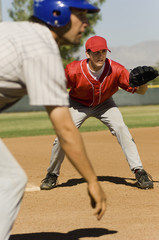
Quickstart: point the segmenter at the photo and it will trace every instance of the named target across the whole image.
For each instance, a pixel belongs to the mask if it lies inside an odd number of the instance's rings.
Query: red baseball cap
[[[87,40],[85,45],[86,51],[90,49],[93,53],[94,52],[102,50],[109,50],[107,51],[112,52],[108,49],[107,44],[107,43],[106,39],[102,38],[104,37],[96,36],[94,36],[92,37]]]

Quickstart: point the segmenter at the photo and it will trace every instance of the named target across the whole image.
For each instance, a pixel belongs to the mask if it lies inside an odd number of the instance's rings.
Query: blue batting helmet
[[[71,12],[70,7],[80,9],[89,11],[87,12],[89,13],[94,13],[99,11],[100,9],[96,7],[91,4],[89,4],[87,0],[34,0],[34,11],[33,15],[49,25],[58,27],[65,26],[70,20]],[[57,12],[56,16],[53,15],[54,12]]]

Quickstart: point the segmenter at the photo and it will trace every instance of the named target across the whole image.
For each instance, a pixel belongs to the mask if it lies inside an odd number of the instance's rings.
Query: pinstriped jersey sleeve
[[[59,49],[50,31],[47,27],[38,24],[27,22],[4,22],[0,24],[0,48],[1,52],[0,71],[0,109],[5,108],[22,98],[27,92],[31,105],[69,106],[68,95],[66,88],[66,80]]]
[[[68,106],[68,94],[66,90],[66,83],[64,71],[61,61],[60,56],[58,55],[54,56],[53,54],[47,54],[42,57],[25,60],[23,64],[24,79],[25,79],[27,89],[30,102],[31,105],[54,105],[58,106],[60,105],[64,106]]]

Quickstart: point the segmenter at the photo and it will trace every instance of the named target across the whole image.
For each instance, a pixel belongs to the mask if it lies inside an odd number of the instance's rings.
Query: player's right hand
[[[96,215],[97,219],[100,220],[103,216],[106,210],[107,202],[106,196],[101,187],[98,181],[94,181],[93,183],[89,183],[88,186],[88,193],[91,201],[91,205],[93,209],[94,207],[94,215]]]

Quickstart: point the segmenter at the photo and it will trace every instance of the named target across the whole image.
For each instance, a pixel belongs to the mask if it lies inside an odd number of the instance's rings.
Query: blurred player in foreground
[[[84,121],[90,117],[95,117],[108,127],[112,134],[117,137],[117,139],[122,148],[131,170],[135,175],[137,182],[137,186],[142,189],[148,189],[153,188],[153,182],[151,178],[144,169],[135,143],[128,129],[123,120],[121,113],[113,100],[112,95],[118,91],[119,87],[130,93],[146,94],[147,88],[147,83],[137,87],[130,87],[129,82],[129,72],[120,64],[107,58],[107,51],[109,51],[106,40],[99,36],[93,36],[87,40],[85,47],[87,59],[79,61],[74,61],[66,66],[65,72],[67,80],[67,85],[70,89],[69,93],[70,101],[70,112],[77,129],[82,125]],[[55,187],[58,183],[58,177],[60,173],[60,168],[64,158],[64,152],[60,145],[58,138],[56,138],[53,145],[50,163],[46,177],[42,181],[40,188],[43,190],[49,190]],[[150,77],[155,78],[157,72],[153,69],[146,66],[144,68],[138,67],[135,71],[135,82],[139,71],[140,76],[140,71],[144,73],[147,78],[148,81]]]
[[[68,95],[66,89],[66,80],[58,46],[64,44],[79,44],[83,33],[88,25],[88,21],[86,15],[88,13],[95,13],[100,10],[85,0],[63,0],[59,1],[55,0],[42,0],[44,1],[34,0],[34,13],[29,22],[4,22],[0,23],[0,50],[1,54],[0,69],[0,111],[2,111],[15,103],[26,94],[28,94],[31,105],[41,105],[45,106],[61,145],[71,163],[87,181],[88,193],[95,205],[94,213],[99,221],[104,214],[106,207],[106,197],[101,187],[98,182],[95,174],[87,155],[80,135],[72,120],[68,107],[69,105]],[[17,215],[24,192],[27,181],[26,175],[15,159],[0,139],[0,240],[8,240],[12,226]]]

